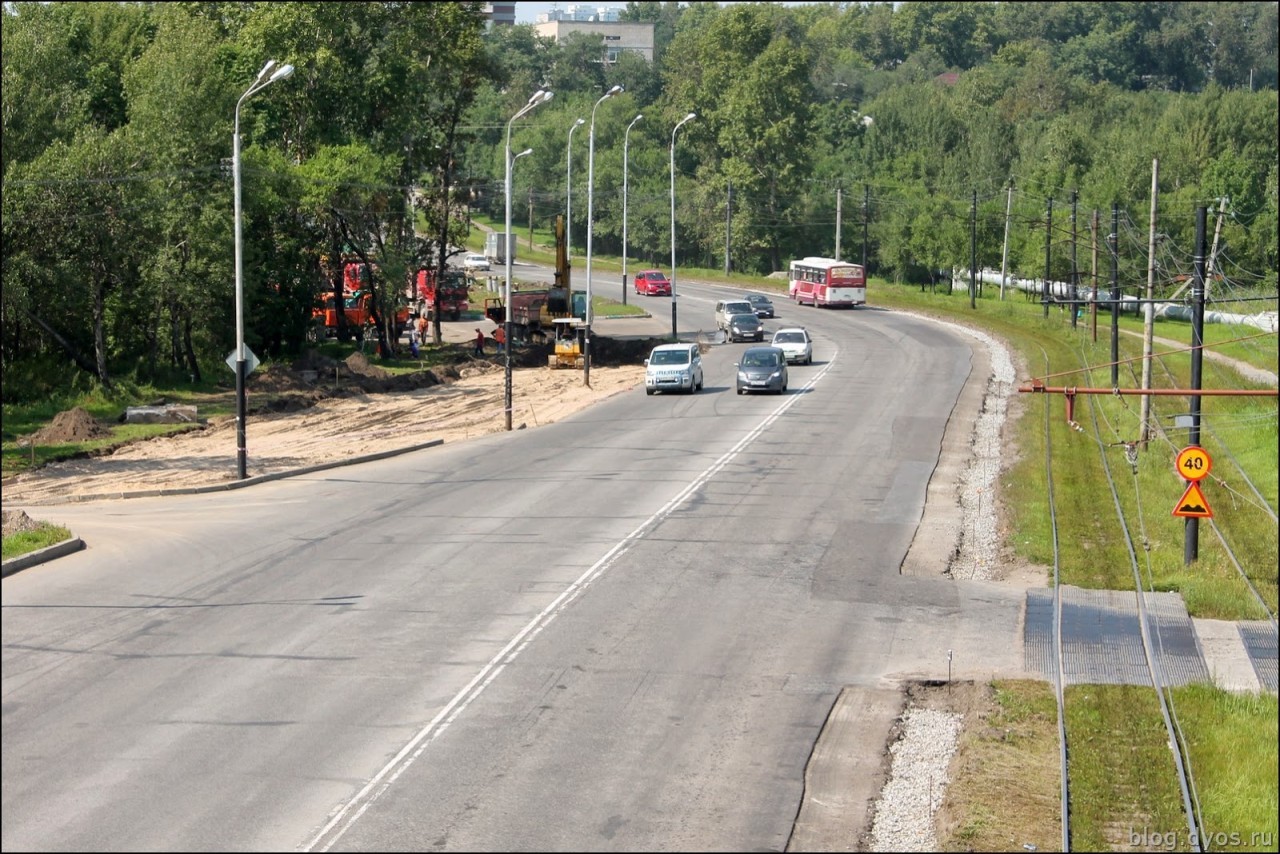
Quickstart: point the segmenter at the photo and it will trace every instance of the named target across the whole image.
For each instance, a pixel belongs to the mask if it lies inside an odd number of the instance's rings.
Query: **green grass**
[[[2,560],[7,560],[54,545],[71,538],[71,532],[64,527],[42,522],[35,529],[3,537],[2,542]]]
[[[1154,690],[1134,686],[1086,685],[1067,687],[1065,695],[1072,850],[1085,851],[1130,850],[1137,846],[1132,835],[1173,834],[1174,846],[1168,850],[1188,850],[1188,829],[1173,760]]]
[[[1183,733],[1201,808],[1203,826],[1201,830],[1213,850],[1243,851],[1278,850],[1280,803],[1277,799],[1277,697],[1270,694],[1233,694],[1203,684],[1172,689],[1173,702]]]
[[[1051,686],[1043,682],[1011,680],[991,684],[994,708],[979,717],[967,716],[952,768],[943,809],[946,816],[945,828],[939,833],[939,851],[1019,851],[1028,843],[1043,851],[1056,851],[1061,838],[1059,769],[1056,706]]]

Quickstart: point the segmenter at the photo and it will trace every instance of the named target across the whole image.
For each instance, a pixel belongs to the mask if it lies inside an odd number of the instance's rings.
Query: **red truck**
[[[344,291],[343,300],[347,325],[359,336],[364,336],[367,329],[374,324],[372,306],[373,294],[368,291]],[[326,294],[312,313],[313,323],[318,332],[321,328],[325,337],[334,337],[337,333],[338,321],[332,294]],[[395,333],[397,339],[409,322],[409,312],[407,308],[400,308],[395,315]]]
[[[537,337],[539,333],[545,335],[556,318],[577,317],[581,319],[585,314],[585,291],[573,291],[572,307],[567,289],[559,285],[546,288],[515,290],[511,292],[511,304],[514,333],[518,338]],[[506,308],[504,301],[499,297],[485,300],[485,316],[496,324],[505,323]]]
[[[440,318],[455,321],[460,320],[463,312],[469,309],[467,278],[462,271],[450,270],[446,271],[442,282],[437,282],[437,269],[424,267],[418,269],[413,278],[413,285],[408,289],[406,294],[411,306],[411,313],[415,316],[423,314],[430,320],[434,320],[438,310]]]

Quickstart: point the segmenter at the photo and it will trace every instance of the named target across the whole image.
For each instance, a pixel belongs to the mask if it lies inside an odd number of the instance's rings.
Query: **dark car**
[[[761,294],[748,294],[746,298],[759,318],[775,318],[775,313],[774,305],[769,298]]]
[[[755,314],[736,314],[730,316],[726,323],[726,339],[731,342],[742,341],[764,341],[764,329],[760,320]]]
[[[748,348],[744,350],[738,363],[736,390],[739,395],[752,391],[771,391],[780,395],[787,390],[788,372],[786,356],[780,348],[769,346]]]

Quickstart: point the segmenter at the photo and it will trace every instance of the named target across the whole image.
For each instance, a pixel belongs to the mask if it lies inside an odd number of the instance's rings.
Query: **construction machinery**
[[[586,327],[584,322],[575,317],[553,319],[554,334],[553,351],[548,357],[548,367],[553,368],[573,368],[582,369],[585,365],[584,349],[583,345]]]
[[[551,329],[558,320],[565,319],[585,321],[586,296],[584,291],[571,291],[569,284],[569,266],[563,217],[556,217],[556,265],[553,283],[550,287],[511,289],[512,341],[533,341],[544,340],[556,330]],[[484,315],[495,324],[504,324],[506,319],[506,303],[502,297],[485,299]]]

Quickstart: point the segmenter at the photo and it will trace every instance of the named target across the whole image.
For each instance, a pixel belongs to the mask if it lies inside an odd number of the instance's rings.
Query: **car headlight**
[[[739,371],[737,375],[738,379],[745,381],[750,380],[745,371]]]
[[[771,377],[770,375],[770,379],[775,379],[781,376],[782,371],[780,369],[772,373]]]

